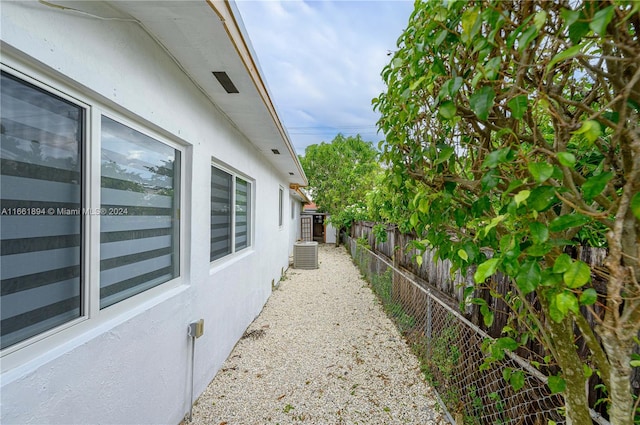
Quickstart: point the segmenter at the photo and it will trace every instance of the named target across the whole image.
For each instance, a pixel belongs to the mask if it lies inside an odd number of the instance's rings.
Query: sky
[[[303,155],[307,145],[331,141],[339,132],[347,136],[360,134],[364,140],[371,141],[376,146],[383,136],[377,133],[378,114],[373,111],[371,100],[386,90],[380,74],[390,60],[389,53],[397,48],[397,40],[406,26],[413,8],[412,0],[326,0],[235,0],[273,101],[297,153]]]

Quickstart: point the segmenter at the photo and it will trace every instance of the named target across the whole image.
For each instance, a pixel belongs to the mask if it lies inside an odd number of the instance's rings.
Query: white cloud
[[[308,144],[329,141],[339,132],[346,134],[360,133],[366,140],[377,141],[376,128],[377,114],[372,111],[371,100],[385,90],[380,73],[389,60],[387,52],[395,49],[397,40],[406,24],[414,7],[411,1],[263,1],[238,0],[237,4],[282,121],[288,129],[293,143],[300,154]]]

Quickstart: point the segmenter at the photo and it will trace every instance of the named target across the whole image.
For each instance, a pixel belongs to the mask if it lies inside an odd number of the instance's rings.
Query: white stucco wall
[[[296,241],[301,240],[301,225],[300,218],[302,209],[302,205],[299,200],[292,196],[289,196],[289,208],[293,210],[293,218],[292,217],[292,211],[289,210],[288,220],[290,221],[289,226],[291,230],[289,240],[289,255],[292,256],[293,254],[293,247]]]
[[[188,410],[190,342],[186,332],[188,323],[201,318],[205,319],[205,334],[196,341],[195,397],[206,387],[250,322],[258,315],[271,292],[271,284],[287,268],[294,220],[284,219],[282,229],[278,224],[278,187],[288,187],[285,176],[266,163],[263,156],[247,141],[191,82],[161,48],[136,23],[98,20],[29,3],[2,1],[2,19],[3,61],[18,65],[21,70],[65,92],[69,90],[114,110],[138,124],[146,126],[185,146],[183,173],[186,185],[182,227],[184,264],[178,286],[162,286],[97,313],[92,317],[2,359],[1,423],[165,423],[178,424]],[[209,262],[210,188],[210,169],[212,157],[254,179],[254,239],[252,248],[213,265]],[[289,203],[285,203],[285,217],[290,218]]]

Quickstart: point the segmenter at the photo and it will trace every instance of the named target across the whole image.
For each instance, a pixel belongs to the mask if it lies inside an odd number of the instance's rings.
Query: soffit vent
[[[236,87],[231,80],[227,73],[222,71],[212,71],[213,74],[217,80],[225,90],[228,93],[240,93]]]

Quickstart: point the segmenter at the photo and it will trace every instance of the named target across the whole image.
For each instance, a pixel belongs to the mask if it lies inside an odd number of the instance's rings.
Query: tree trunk
[[[640,309],[637,302],[640,297],[640,287],[637,282],[640,271],[640,245],[638,240],[640,225],[630,209],[620,208],[625,212],[617,215],[615,228],[607,236],[609,244],[609,255],[605,263],[609,271],[607,306],[603,324],[598,330],[610,365],[609,372],[608,393],[610,401],[609,417],[612,425],[632,425],[634,417],[634,403],[631,382],[632,367],[630,363],[635,344],[634,339],[638,334],[640,321]],[[636,178],[627,182],[628,193],[637,193],[640,188]]]
[[[630,365],[632,348],[631,341],[620,341],[612,335],[608,335],[602,337],[604,347],[609,359],[611,365],[608,391],[610,400],[610,411],[609,409],[610,423],[613,425],[633,425],[633,400],[631,388],[631,367]]]
[[[564,394],[567,421],[567,425],[583,425],[592,423],[589,411],[588,399],[585,385],[586,381],[582,365],[582,361],[577,354],[574,342],[574,336],[573,319],[571,315],[568,315],[559,323],[549,320],[549,326],[557,355],[556,362],[557,360],[562,371],[562,377],[566,383],[566,387]]]

